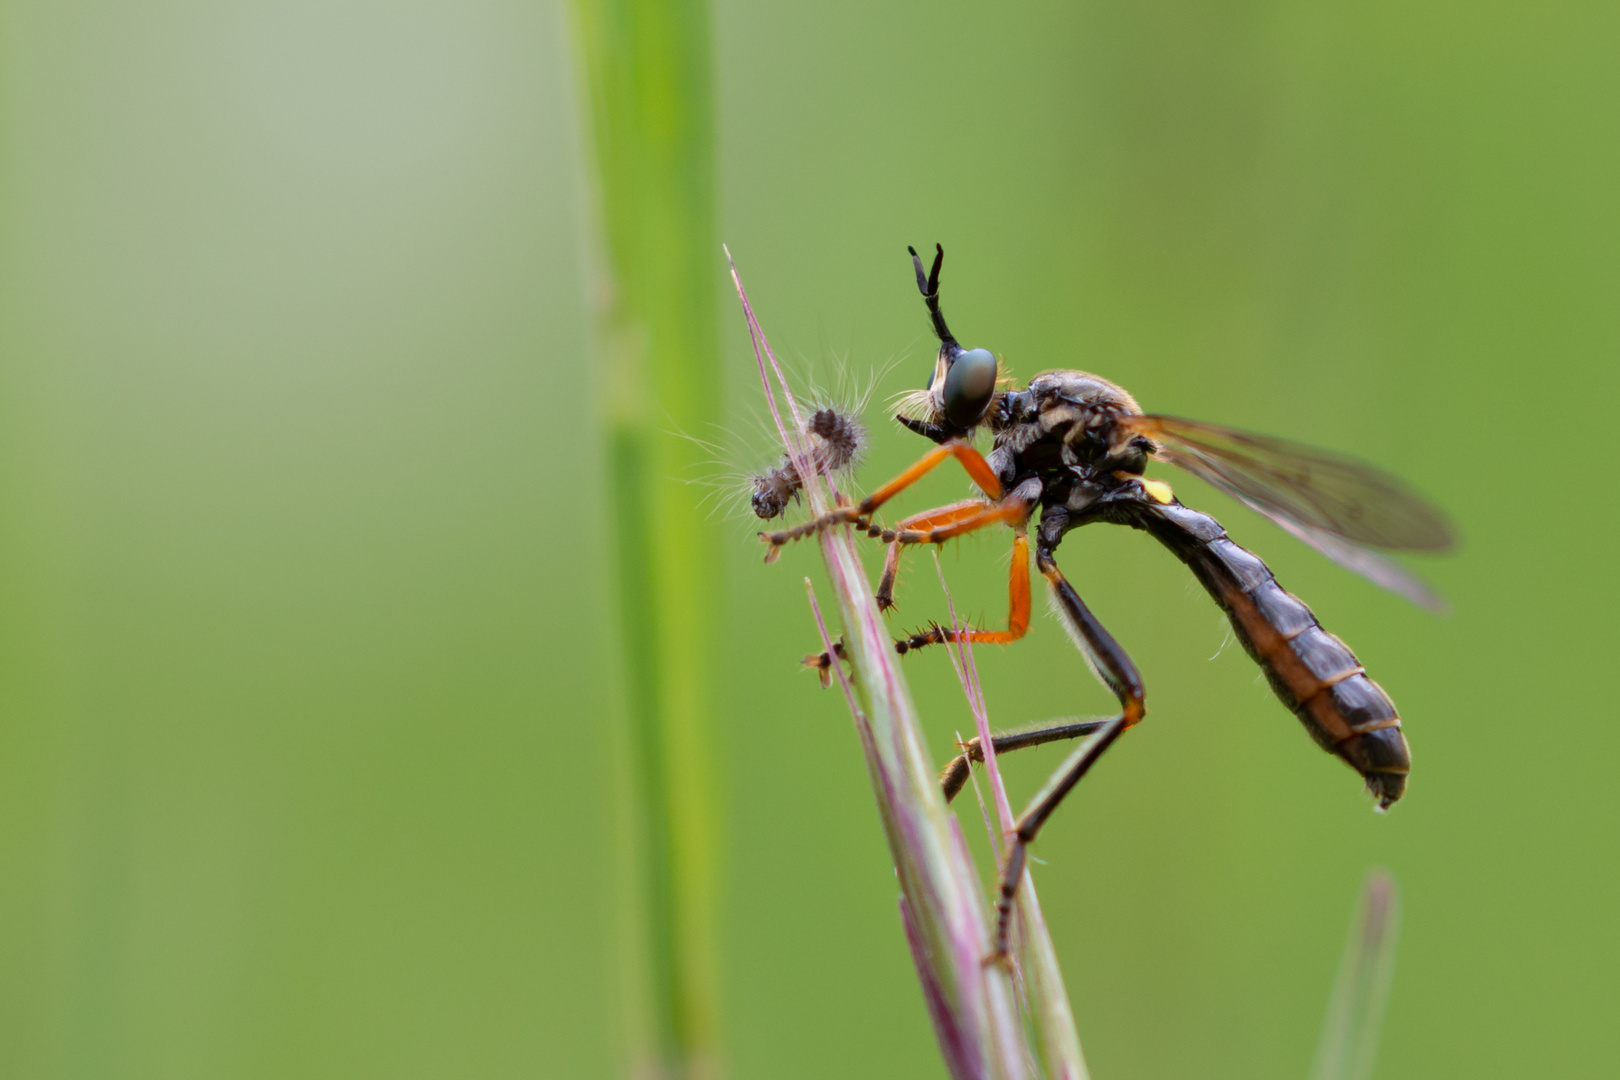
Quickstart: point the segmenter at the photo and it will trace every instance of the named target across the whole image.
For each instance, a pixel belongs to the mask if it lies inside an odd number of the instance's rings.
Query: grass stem
[[[1022,992],[1021,996],[1046,1075],[1063,1080],[1089,1080],[1071,1007],[1053,945],[1040,906],[1030,868],[1026,865],[1015,899],[1011,946]],[[946,645],[974,719],[1001,832],[991,831],[992,849],[1000,860],[1000,837],[1012,833],[1016,824],[999,769],[983,689],[978,677],[971,641]],[[954,632],[967,629],[966,624],[959,620],[937,551],[933,557]]]
[[[1033,1075],[1033,1057],[1018,1013],[1011,976],[1003,967],[982,962],[990,950],[989,911],[963,836],[946,808],[935,769],[925,749],[919,719],[848,527],[822,529],[817,538],[836,599],[851,674],[839,678],[851,708],[900,887],[900,916],[947,1069],[960,1080],[1022,1080]],[[804,451],[806,440],[803,417],[733,266],[732,271],[769,407],[785,448],[800,471],[810,512],[819,516],[836,504],[830,480]],[[825,647],[832,648],[833,638],[812,593],[812,611]]]

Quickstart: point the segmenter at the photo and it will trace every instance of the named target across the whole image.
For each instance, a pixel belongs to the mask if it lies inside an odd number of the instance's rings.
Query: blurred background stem
[[[632,974],[641,1003],[631,1034],[630,1065],[636,1075],[703,1076],[715,1071],[716,1000],[712,937],[714,821],[707,762],[710,656],[718,583],[715,536],[686,483],[704,463],[701,448],[681,435],[705,435],[718,416],[719,394],[712,287],[720,264],[713,228],[713,139],[708,12],[701,0],[573,0],[576,54],[585,92],[594,158],[594,200],[600,240],[594,283],[600,346],[600,390],[607,447],[622,697],[628,720],[616,766],[628,773],[616,786],[628,796],[633,835],[620,876],[633,890]]]
[[[1395,877],[1387,870],[1375,867],[1367,874],[1330,997],[1327,1013],[1310,1076],[1311,1080],[1370,1080],[1373,1073],[1395,966],[1400,920],[1400,899]]]

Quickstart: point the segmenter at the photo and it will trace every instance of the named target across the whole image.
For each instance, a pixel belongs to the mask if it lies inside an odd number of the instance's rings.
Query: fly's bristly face
[[[1001,393],[999,387],[1010,383],[994,354],[982,348],[968,349],[946,346],[939,350],[934,367],[924,388],[903,393],[895,401],[896,406],[910,418],[948,431],[956,437],[966,436],[993,419],[995,401]]]

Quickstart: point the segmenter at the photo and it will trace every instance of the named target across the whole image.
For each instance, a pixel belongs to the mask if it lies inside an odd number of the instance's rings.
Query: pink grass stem
[[[1030,1055],[1010,980],[1002,970],[981,963],[989,947],[988,907],[959,828],[946,810],[936,774],[921,735],[920,722],[848,527],[820,529],[816,537],[837,601],[852,679],[839,672],[840,686],[850,703],[902,893],[902,916],[945,1061],[954,1078],[1024,1080],[1031,1075]],[[745,315],[758,368],[779,433],[800,474],[812,513],[823,514],[832,502],[830,480],[819,467],[808,469],[803,418],[733,265],[731,271]],[[818,606],[811,607],[824,645],[831,649],[832,637]],[[770,381],[774,373],[793,426],[787,424]]]
[[[1016,825],[998,766],[984,698],[974,662],[971,641],[959,640],[947,647],[975,720],[976,729],[983,755],[984,770],[990,785],[1002,833],[1010,833]],[[950,617],[953,634],[964,632],[968,627],[958,619],[953,599],[936,549],[934,561]]]

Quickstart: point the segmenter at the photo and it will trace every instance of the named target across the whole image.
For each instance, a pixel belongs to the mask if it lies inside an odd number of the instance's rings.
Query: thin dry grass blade
[[[1373,1072],[1396,959],[1400,913],[1399,891],[1392,873],[1376,868],[1367,874],[1358,908],[1333,987],[1322,1034],[1310,1076],[1312,1080],[1369,1080]]]
[[[1047,1075],[1062,1080],[1087,1080],[1088,1074],[1066,989],[1030,871],[1027,865],[1015,900],[1012,940],[1013,956],[1022,985],[1024,1004]],[[1015,821],[998,767],[986,705],[970,641],[946,646],[973,715],[1002,836],[1015,829]],[[966,628],[959,618],[936,550],[935,564],[954,631]],[[990,841],[999,861],[1001,844],[994,830]]]

